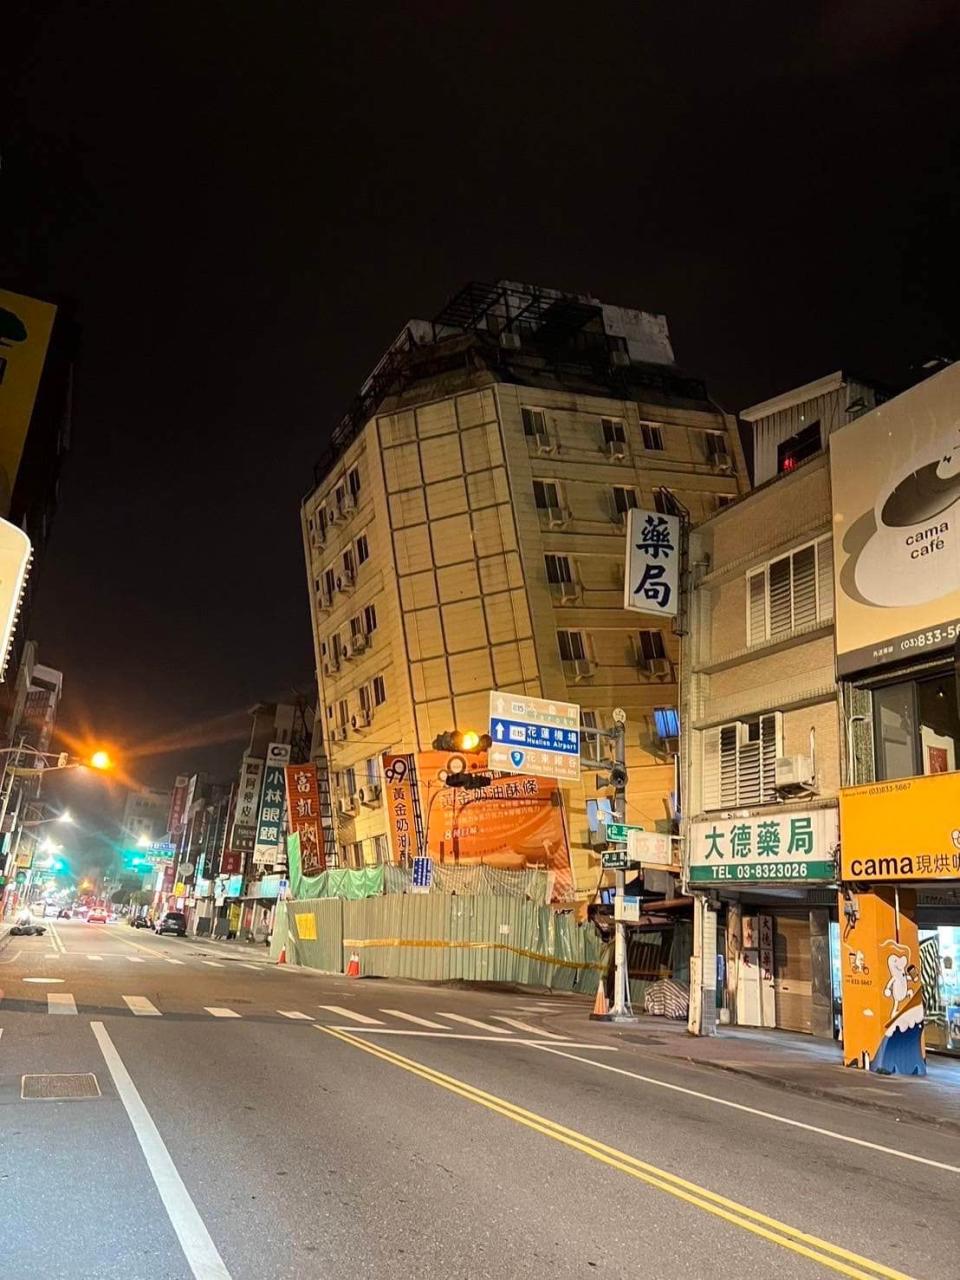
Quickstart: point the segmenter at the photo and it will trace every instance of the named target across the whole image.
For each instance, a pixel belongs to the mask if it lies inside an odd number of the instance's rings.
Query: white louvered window
[[[788,635],[800,628],[831,620],[834,612],[832,540],[828,536],[802,547],[747,574],[747,645],[753,645]]]
[[[702,732],[702,808],[706,811],[750,804],[760,804],[776,800],[775,779],[775,761],[782,752],[782,713],[776,712],[766,715],[711,728]]]

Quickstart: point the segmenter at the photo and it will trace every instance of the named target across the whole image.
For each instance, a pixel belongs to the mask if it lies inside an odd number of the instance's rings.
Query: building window
[[[704,811],[729,807],[776,801],[775,776],[775,761],[782,752],[782,716],[780,711],[763,716],[714,727],[703,731],[701,736],[702,758],[702,804]]]
[[[660,514],[671,515],[678,515],[682,513],[672,490],[666,487],[662,486],[655,489],[653,494],[655,510]]]
[[[732,495],[719,494],[714,496],[715,507],[717,511],[725,509],[736,501],[736,496]]]
[[[380,834],[373,837],[373,845],[376,862],[379,865],[385,864],[389,862],[389,855],[386,835]]]
[[[603,436],[603,440],[606,445],[617,443],[626,444],[626,434],[624,422],[617,419],[605,418],[601,418],[601,427]]]
[[[351,766],[343,769],[343,782],[345,795],[352,796],[357,792],[357,781],[355,768]]]
[[[342,655],[342,644],[339,632],[335,632],[330,635],[329,643],[330,660],[334,667],[338,666]]]
[[[660,740],[675,739],[679,738],[680,731],[679,714],[677,708],[667,707],[654,708],[654,725],[657,736]]]
[[[557,634],[560,657],[564,661],[578,661],[586,659],[586,651],[584,634],[579,631],[559,630]]]
[[[366,534],[362,534],[357,538],[355,546],[356,550],[356,559],[358,564],[361,565],[369,559],[369,548]]]
[[[636,639],[638,656],[645,661],[666,658],[666,651],[663,634],[660,630],[642,630],[637,633]]]
[[[326,708],[326,713],[328,718],[332,720],[334,712],[333,706],[328,704]]]
[[[361,486],[360,472],[358,467],[354,467],[348,472],[347,479],[347,483],[349,491],[352,496],[356,500],[360,492]]]
[[[521,411],[524,435],[530,439],[546,433],[546,419],[545,412],[541,409],[535,409],[523,407]]]
[[[374,703],[377,706],[383,705],[386,700],[386,694],[384,678],[380,675],[374,677],[372,684]]]
[[[889,780],[956,771],[960,760],[960,715],[957,710],[954,674],[946,668],[942,673],[922,679],[905,681],[875,689],[872,694],[873,732],[877,780]]]
[[[614,486],[612,491],[615,512],[620,515],[625,515],[628,511],[639,507],[637,492],[633,487]]]
[[[538,510],[556,509],[560,506],[558,486],[555,482],[542,480],[533,480],[533,486],[536,506]]]
[[[348,846],[349,850],[348,856],[350,861],[351,866],[355,869],[362,869],[364,865],[363,846],[363,841],[356,841]]]
[[[345,502],[345,487],[342,485],[338,485],[334,491],[334,501],[338,512],[343,513]]]
[[[650,423],[641,423],[641,431],[643,446],[645,449],[653,451],[663,451],[664,447],[661,426]]]
[[[358,637],[364,635],[363,620],[362,615],[359,614],[352,617],[350,620],[351,638]]]
[[[585,758],[598,763],[608,758],[609,752],[605,750],[606,740],[593,733],[584,733],[581,738],[581,754]],[[595,710],[581,709],[581,725],[583,729],[604,730],[601,713]]]
[[[363,620],[364,630],[367,635],[372,634],[377,628],[377,618],[375,606],[370,604],[363,609]]]
[[[704,450],[706,461],[713,466],[729,466],[730,460],[726,434],[718,432],[706,432],[703,437]]]
[[[548,554],[544,557],[547,580],[549,584],[568,584],[573,582],[572,570],[569,557],[562,555]]]
[[[332,597],[336,588],[336,575],[333,568],[329,568],[324,571],[323,579],[324,593],[328,598]]]
[[[832,539],[826,536],[747,574],[748,644],[753,645],[790,634],[799,628],[832,619],[834,610]]]
[[[355,562],[354,553],[352,548],[348,548],[344,550],[342,557],[342,563],[344,574],[354,576],[356,567]]]
[[[349,706],[346,699],[343,699],[338,702],[337,719],[339,727],[343,727],[349,724],[350,718]]]
[[[359,705],[362,711],[369,714],[372,710],[371,703],[371,696],[370,687],[363,685],[358,688],[358,695]]]
[[[777,474],[788,473],[796,469],[800,464],[820,451],[822,447],[820,423],[818,419],[779,444],[777,450]]]

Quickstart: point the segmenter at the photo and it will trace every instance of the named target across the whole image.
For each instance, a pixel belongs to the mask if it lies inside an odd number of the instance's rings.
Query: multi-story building
[[[690,539],[689,643],[684,648],[683,695],[684,871],[695,905],[691,1030],[710,1032],[719,1021],[834,1035],[834,1001],[840,999],[831,959],[837,956],[837,864],[840,745],[833,640],[834,593],[828,456],[820,449],[693,530]]]
[[[62,693],[63,679],[62,672],[42,664],[35,664],[26,697],[21,732],[26,743],[42,753],[50,752]]]
[[[491,688],[578,703],[584,727],[607,728],[615,705],[627,711],[628,822],[671,831],[674,817],[678,636],[659,620],[623,610],[624,524],[630,508],[685,513],[696,523],[736,498],[746,484],[737,427],[710,399],[702,382],[683,374],[675,364],[665,317],[520,284],[468,285],[432,322],[410,321],[373,371],[315,471],[315,486],[302,505],[302,519],[324,739],[340,856],[351,866],[390,858],[381,789],[383,752],[420,752],[450,728],[486,730]],[[563,790],[577,897],[592,899],[600,877],[588,803],[595,794],[595,776]],[[601,762],[605,749],[594,738],[587,748]]]
[[[122,825],[124,837],[131,842],[130,848],[142,843],[163,841],[166,834],[172,794],[170,790],[143,787],[129,791],[123,812]]]

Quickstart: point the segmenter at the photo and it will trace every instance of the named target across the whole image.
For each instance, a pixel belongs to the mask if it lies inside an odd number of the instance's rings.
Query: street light
[[[99,749],[92,754],[89,760],[90,767],[100,770],[107,770],[113,765],[109,753],[102,749]]]

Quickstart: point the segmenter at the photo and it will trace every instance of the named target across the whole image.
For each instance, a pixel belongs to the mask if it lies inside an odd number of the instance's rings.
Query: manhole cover
[[[67,1100],[97,1098],[101,1096],[96,1076],[90,1072],[80,1074],[35,1074],[22,1076],[21,1099],[26,1100]]]

